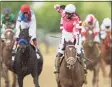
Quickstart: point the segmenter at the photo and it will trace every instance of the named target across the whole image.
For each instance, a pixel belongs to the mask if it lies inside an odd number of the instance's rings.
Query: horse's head
[[[11,48],[12,48],[12,46],[14,43],[14,34],[15,34],[12,29],[6,29],[4,33],[5,39],[4,37],[5,46],[7,46]]]
[[[88,46],[92,47],[94,44],[94,34],[93,29],[88,29],[86,32],[86,42],[88,45]]]
[[[67,42],[65,40],[65,54],[64,52],[66,63],[67,61],[67,67],[69,67],[69,69],[74,68],[75,63],[77,59],[77,54],[75,46],[76,41],[72,42],[71,41]]]
[[[105,46],[109,48],[112,47],[112,32],[107,32],[107,35],[105,41],[104,39],[104,44],[107,45]]]
[[[29,28],[24,28],[26,29],[20,29],[19,39],[18,43],[19,43],[20,52],[24,53],[26,49],[29,44],[30,40],[29,32]]]

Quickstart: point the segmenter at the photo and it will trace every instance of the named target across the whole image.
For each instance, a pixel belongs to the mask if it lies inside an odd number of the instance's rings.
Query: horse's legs
[[[5,80],[5,87],[9,87],[9,79],[8,74],[8,70],[4,72],[4,76],[3,76]]]
[[[35,87],[40,87],[39,84],[38,78],[40,77],[36,76],[32,79],[34,80]]]
[[[100,71],[99,67],[99,63],[98,63],[95,68],[93,72],[93,82],[92,80],[93,87],[99,87],[99,69]]]
[[[59,84],[57,84],[58,87],[63,87]]]
[[[16,73],[15,75],[12,71],[13,80],[12,87],[16,87]]]
[[[5,87],[9,87],[9,79],[8,70],[5,64],[3,64],[3,76],[5,80]]]
[[[106,69],[105,71],[106,63],[102,58],[101,60],[101,68],[103,75],[104,79],[105,78],[107,77]]]
[[[39,80],[38,82],[39,76],[36,71],[35,69],[31,74],[33,78],[33,81],[35,85],[35,87],[40,87],[39,84]]]
[[[22,74],[20,75],[18,75],[18,81],[19,87],[23,87],[23,78]]]

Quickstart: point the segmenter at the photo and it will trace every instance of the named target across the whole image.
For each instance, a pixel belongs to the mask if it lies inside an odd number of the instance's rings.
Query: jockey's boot
[[[63,54],[59,53],[56,55],[55,62],[55,68],[54,72],[55,74],[60,72],[59,71],[60,64],[59,61],[61,56],[62,58]]]
[[[82,57],[83,62],[84,72],[84,84],[87,84],[87,78],[86,80],[87,76],[87,69],[86,60],[83,58]]]
[[[11,68],[14,69],[14,64],[16,51],[17,51],[17,47],[15,46],[14,45],[12,52],[12,59],[11,64]]]
[[[81,58],[82,64],[83,65],[85,74],[87,74],[86,61],[84,58],[85,57],[81,54],[77,54],[77,56],[79,56]]]
[[[84,70],[84,84],[87,84],[87,78],[86,80],[87,74],[87,69],[86,60],[82,57],[85,57],[81,55],[80,57],[81,59]]]
[[[81,49],[81,53],[76,55],[78,56],[82,59],[81,60],[84,70],[84,83],[87,84],[87,79],[86,81],[87,74],[87,70],[86,59],[84,59],[84,52],[82,48]]]

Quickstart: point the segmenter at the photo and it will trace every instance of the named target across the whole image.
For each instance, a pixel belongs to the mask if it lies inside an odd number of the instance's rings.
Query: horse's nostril
[[[109,26],[105,26],[105,28],[109,29],[111,27]]]

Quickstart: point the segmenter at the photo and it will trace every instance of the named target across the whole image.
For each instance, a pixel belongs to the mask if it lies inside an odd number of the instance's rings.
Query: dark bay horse
[[[94,42],[94,34],[93,29],[87,29],[86,34],[86,39],[83,43],[84,55],[86,57],[90,60],[92,61],[92,63],[88,61],[87,62],[87,69],[94,71],[93,72],[93,78],[92,83],[93,87],[99,87],[99,75],[100,63],[99,65],[100,59],[100,55],[101,53],[99,48],[96,42]]]
[[[10,64],[12,60],[12,50],[14,43],[15,39],[14,41],[14,33],[12,29],[6,29],[4,33],[5,38],[2,40],[1,45],[2,45],[1,48],[2,52],[1,50],[2,64],[2,74],[5,80],[6,86],[7,87],[9,87],[9,80],[8,69],[11,70]],[[16,87],[16,76],[12,71],[13,78],[13,82],[12,87]]]
[[[108,76],[106,70],[105,71],[106,65],[111,65],[112,55],[111,57],[112,51],[112,32],[107,32],[107,35],[105,39],[103,41],[102,39],[101,48],[101,68],[103,72],[103,77],[106,78]],[[111,76],[111,71],[110,74]]]
[[[58,87],[82,87],[82,86],[84,82],[84,71],[83,67],[81,63],[81,61],[79,57],[77,55],[76,49],[74,44],[75,42],[74,43],[70,42],[66,42],[65,40],[66,47],[65,45],[65,50],[64,57],[61,61],[60,70],[58,81]]]
[[[19,42],[19,48],[18,46],[17,51],[15,57],[14,67],[14,71],[17,75],[19,87],[23,87],[23,81],[24,77],[30,74],[32,75],[34,81],[35,87],[40,87],[39,84],[39,80],[38,82],[39,78],[40,73],[41,74],[43,63],[43,58],[41,54],[40,55],[41,58],[39,59],[38,60],[36,54],[35,49],[30,43],[30,39],[31,37],[29,35],[29,28],[25,28],[27,29],[20,29],[19,39],[18,44]]]

